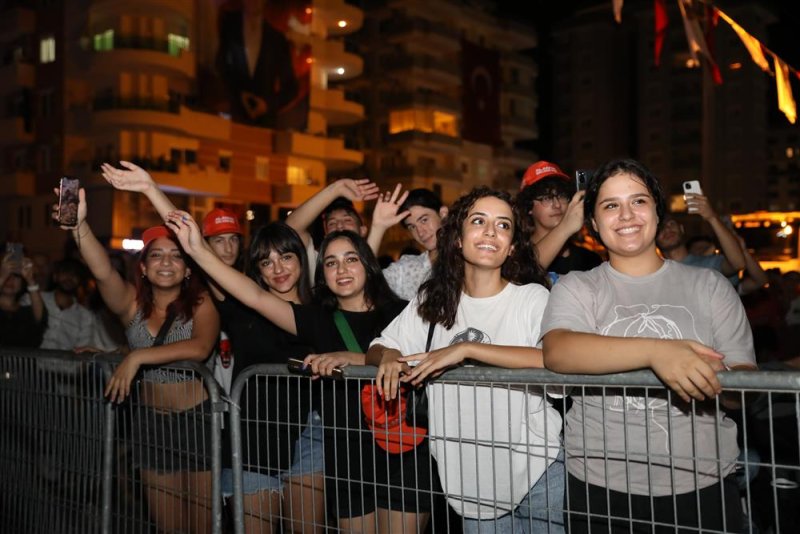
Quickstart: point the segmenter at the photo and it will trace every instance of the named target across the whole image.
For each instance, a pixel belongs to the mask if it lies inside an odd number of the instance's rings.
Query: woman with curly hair
[[[430,278],[423,284],[417,297],[373,342],[366,361],[379,365],[376,381],[386,400],[396,398],[402,382],[418,386],[454,366],[469,363],[511,368],[543,367],[542,352],[537,346],[541,318],[548,299],[547,281],[521,225],[521,216],[507,193],[480,186],[454,203],[437,237],[437,258]],[[540,389],[493,385],[469,386],[432,383],[428,385],[430,451],[437,460],[440,480],[452,508],[463,517],[465,532],[562,531],[562,508],[564,472],[560,440],[561,419]],[[425,342],[432,327],[430,351],[426,352]]]

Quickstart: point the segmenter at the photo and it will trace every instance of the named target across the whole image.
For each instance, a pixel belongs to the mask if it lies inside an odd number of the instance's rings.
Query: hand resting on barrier
[[[345,351],[318,354],[309,354],[304,360],[305,364],[310,366],[313,375],[312,380],[321,377],[334,377],[340,374],[342,368],[351,365],[364,365],[364,354]]]

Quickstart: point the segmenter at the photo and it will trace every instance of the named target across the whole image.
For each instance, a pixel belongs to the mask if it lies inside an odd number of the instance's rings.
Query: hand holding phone
[[[588,182],[592,175],[592,171],[585,169],[579,169],[575,171],[575,177],[576,191],[585,191]]]
[[[24,259],[23,246],[21,243],[9,242],[6,245],[6,261],[8,261],[12,268],[12,272],[21,273]]]
[[[290,371],[296,373],[306,376],[313,376],[312,368],[311,365],[306,364],[303,359],[293,358],[288,358],[288,362],[287,365]],[[337,367],[333,369],[333,378],[343,378],[343,372],[341,368]]]
[[[684,193],[684,199],[686,202],[687,208],[687,212],[691,213],[695,213],[698,211],[697,207],[692,205],[691,199],[687,199],[686,194],[702,195],[703,193],[699,181],[695,180],[691,180],[689,181],[684,181],[682,185]]]
[[[60,179],[59,188],[59,196],[57,220],[61,226],[70,227],[76,227],[78,223],[79,189],[80,187],[80,180],[64,176]]]

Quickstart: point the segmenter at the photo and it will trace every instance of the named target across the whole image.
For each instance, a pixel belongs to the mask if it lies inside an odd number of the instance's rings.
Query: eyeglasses
[[[544,204],[555,205],[553,204],[567,202],[570,198],[565,194],[550,194],[536,197],[535,196],[533,200]]]

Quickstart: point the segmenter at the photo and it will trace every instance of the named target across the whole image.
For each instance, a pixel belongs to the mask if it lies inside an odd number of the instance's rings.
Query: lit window
[[[794,155],[794,151],[793,147],[787,147],[785,152],[787,158],[792,158]]]
[[[100,33],[94,35],[93,42],[93,46],[95,51],[106,51],[114,49],[114,29],[109,29],[104,32]]]
[[[190,47],[190,41],[188,37],[170,33],[168,36],[168,54],[175,56],[179,56],[182,51],[189,51]]]
[[[430,133],[436,133],[456,137],[457,135],[457,121],[455,116],[451,114],[438,111],[426,110],[403,110],[390,112],[390,133],[394,134],[405,131],[413,130]]]
[[[269,159],[265,157],[256,157],[255,164],[255,174],[256,180],[263,181],[267,181],[269,177]]]
[[[40,44],[40,63],[50,63],[55,61],[56,57],[56,45],[54,37],[51,36],[41,39]]]
[[[295,166],[289,166],[287,169],[287,184],[294,185],[309,185],[308,173],[306,169],[301,167]]]

